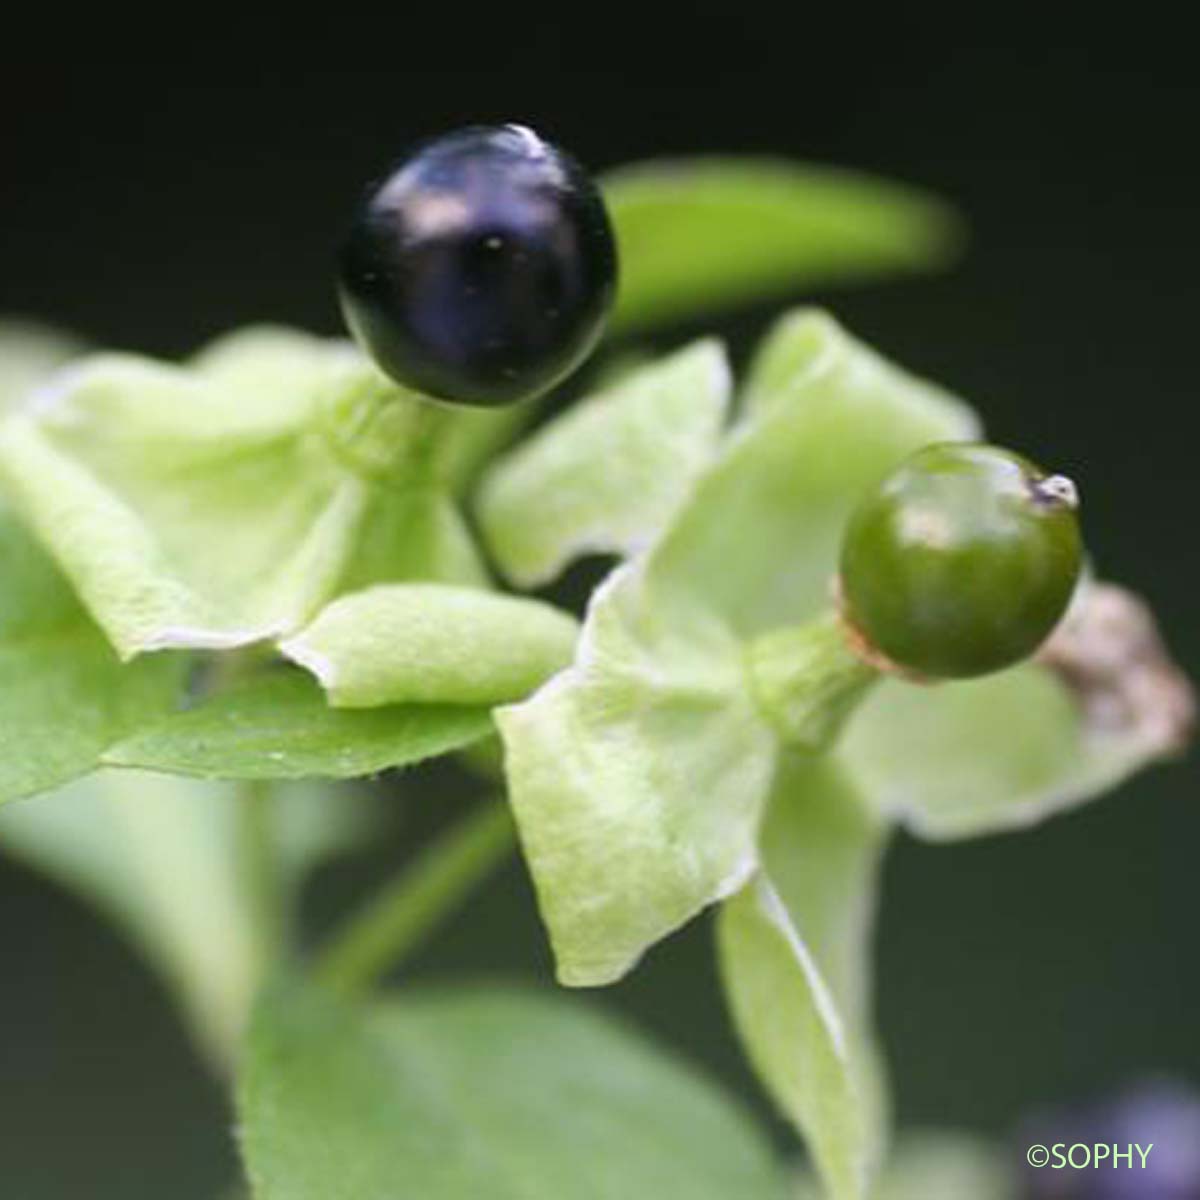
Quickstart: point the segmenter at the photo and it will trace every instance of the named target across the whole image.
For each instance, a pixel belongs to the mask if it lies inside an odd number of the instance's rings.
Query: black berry
[[[579,365],[598,340],[616,288],[616,254],[612,230],[598,188],[570,157],[523,126],[471,127],[426,143],[365,195],[340,253],[340,296],[345,319],[356,339],[387,374],[402,384],[444,401],[483,406],[503,405],[548,390]]]

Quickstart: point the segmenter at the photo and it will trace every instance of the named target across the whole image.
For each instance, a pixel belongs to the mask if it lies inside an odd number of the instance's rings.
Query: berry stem
[[[820,753],[832,746],[845,722],[882,674],[855,652],[839,615],[832,611],[804,624],[772,631],[755,639],[748,649],[748,664],[752,688],[761,710],[786,745],[813,753]]]
[[[323,412],[323,432],[331,450],[353,473],[368,481],[400,486],[427,482],[438,474],[445,428],[459,416],[450,408],[380,377],[353,387],[335,389]]]
[[[515,831],[507,804],[490,801],[435,841],[410,865],[388,883],[350,921],[318,958],[314,974],[325,984],[344,994],[360,994],[388,973],[420,944],[510,852],[515,844]]]

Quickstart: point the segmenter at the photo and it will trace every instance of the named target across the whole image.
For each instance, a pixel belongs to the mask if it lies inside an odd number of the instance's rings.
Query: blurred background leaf
[[[895,1149],[871,1200],[1020,1200],[1016,1176],[1001,1149],[983,1139],[966,1134],[946,1131],[920,1131],[905,1135]],[[801,1182],[796,1200],[825,1200],[817,1182],[806,1177]]]
[[[500,989],[413,993],[365,1011],[336,1004],[318,992],[278,991],[256,1013],[238,1088],[242,1143],[256,1200],[377,1200],[402,1196],[433,1200],[726,1200],[785,1200],[782,1167],[742,1113],[695,1071],[589,1007],[583,999]]]
[[[103,771],[50,794],[15,803],[0,814],[0,848],[92,903],[123,931],[164,978],[187,1015],[201,1047],[219,1067],[228,1067],[254,992],[276,947],[264,943],[273,931],[261,928],[257,919],[257,881],[250,876],[239,839],[239,827],[256,798],[237,786],[134,771]],[[330,854],[349,847],[371,828],[368,813],[352,793],[333,798],[322,789],[293,785],[270,798],[268,817],[277,833],[283,856],[281,887],[293,892],[305,872]]]
[[[619,331],[640,329],[828,285],[944,266],[958,250],[964,232],[950,206],[924,192],[862,173],[782,160],[713,157],[636,163],[609,173],[601,182],[617,235],[621,274],[613,326]]]

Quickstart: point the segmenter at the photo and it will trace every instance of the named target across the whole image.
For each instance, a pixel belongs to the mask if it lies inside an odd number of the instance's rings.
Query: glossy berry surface
[[[448,402],[487,406],[507,404],[547,390],[578,366],[598,340],[615,292],[617,256],[611,227],[598,188],[571,158],[522,125],[465,128],[422,146],[365,195],[341,250],[339,289],[345,319],[356,339],[386,373],[401,384]]]
[[[1062,476],[1047,476],[1019,455],[985,444],[930,445],[909,458],[861,503],[848,524],[841,555],[841,582],[845,619],[866,645],[906,671],[932,679],[969,677],[991,673],[1028,657],[1043,642],[1065,612],[1080,573],[1082,555],[1074,487]]]

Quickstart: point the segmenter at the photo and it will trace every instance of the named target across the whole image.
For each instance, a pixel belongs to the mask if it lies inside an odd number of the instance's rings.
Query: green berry
[[[987,674],[1023,660],[1036,650],[1063,616],[1080,574],[1082,554],[1075,487],[1064,476],[1046,475],[1021,456],[989,445],[948,443],[928,446],[910,457],[865,498],[850,519],[841,551],[841,585],[845,619],[869,650],[903,670],[928,678],[962,678]]]

